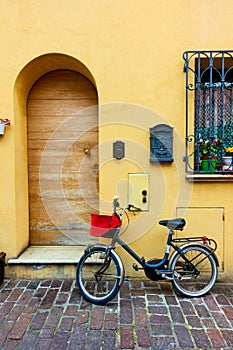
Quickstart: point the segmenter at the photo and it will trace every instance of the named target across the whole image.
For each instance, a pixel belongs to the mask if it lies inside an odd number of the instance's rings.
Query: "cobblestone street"
[[[233,349],[233,284],[225,284],[217,283],[210,294],[202,298],[186,299],[176,295],[169,283],[157,283],[149,281],[126,281],[122,286],[120,295],[111,302],[105,306],[97,306],[87,303],[79,294],[74,281],[68,280],[6,280],[0,289],[0,349],[8,350],[13,349],[21,350],[37,349],[76,350],[151,349]]]

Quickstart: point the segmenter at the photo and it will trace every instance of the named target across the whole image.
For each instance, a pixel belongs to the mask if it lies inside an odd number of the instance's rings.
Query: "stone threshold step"
[[[33,246],[28,247],[18,258],[11,258],[7,261],[8,265],[31,264],[76,264],[80,259],[84,251],[85,246]]]

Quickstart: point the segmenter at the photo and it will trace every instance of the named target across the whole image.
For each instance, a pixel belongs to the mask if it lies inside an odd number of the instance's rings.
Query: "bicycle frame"
[[[208,244],[209,253],[214,256],[217,266],[219,266],[218,260],[214,253],[217,248],[217,245],[215,241],[211,239],[207,239],[206,237],[195,237],[191,238],[171,239],[174,234],[174,230],[170,229],[169,234],[167,240],[166,248],[164,256],[157,262],[152,264],[153,263],[146,262],[144,257],[139,257],[139,255],[133,250],[121,239],[120,239],[118,235],[120,230],[120,226],[116,231],[115,237],[112,240],[111,248],[113,248],[117,242],[132,258],[134,258],[141,266],[141,268],[134,268],[137,270],[142,269],[146,272],[148,271],[152,273],[156,273],[157,279],[159,275],[163,275],[163,278],[171,279],[170,277],[166,277],[166,274],[170,274],[174,272],[164,268],[165,264],[167,266],[169,262],[169,256],[172,247],[176,251],[180,253],[184,260],[189,266],[193,268],[193,271],[196,271],[196,267],[192,263],[183,253],[180,247],[174,243],[188,242],[188,244],[194,242],[204,242],[205,246],[207,240],[209,245],[212,241],[214,244],[214,248],[210,248]],[[182,248],[185,246],[183,244]]]

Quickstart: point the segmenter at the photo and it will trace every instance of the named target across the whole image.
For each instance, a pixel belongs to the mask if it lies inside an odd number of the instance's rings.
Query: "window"
[[[233,173],[232,155],[228,152],[231,158],[230,164],[225,166],[225,160],[226,148],[233,148],[233,51],[187,51],[182,55],[185,61],[184,70],[186,74],[186,154],[185,158],[186,162],[186,172],[190,171],[196,173]]]

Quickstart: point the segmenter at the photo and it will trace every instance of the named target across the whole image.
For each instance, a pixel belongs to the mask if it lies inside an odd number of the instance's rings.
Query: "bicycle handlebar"
[[[141,211],[141,208],[138,207],[132,204],[128,204],[123,208],[122,209],[122,216],[125,211],[125,210],[132,211]],[[116,209],[121,207],[120,206],[118,199],[119,201],[119,197],[116,195],[115,194],[113,201],[114,214],[115,212],[116,214]]]

